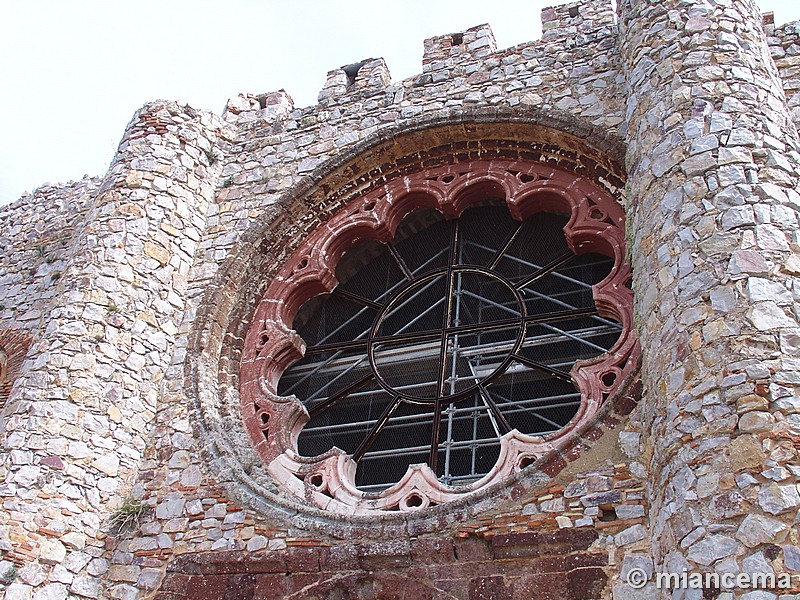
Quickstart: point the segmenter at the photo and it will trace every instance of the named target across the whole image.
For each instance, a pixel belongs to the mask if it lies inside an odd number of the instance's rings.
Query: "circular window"
[[[371,329],[369,339],[369,361],[377,381],[400,402],[437,404],[459,401],[483,389],[508,367],[509,360],[522,345],[525,324],[523,303],[519,292],[512,283],[500,275],[477,265],[456,264],[421,276],[411,272],[411,283],[389,298]],[[488,372],[475,370],[481,362],[481,348],[490,345],[481,340],[493,337],[500,361]],[[418,323],[429,318],[433,321],[430,329],[419,330]],[[501,318],[491,319],[483,309],[501,313]],[[466,360],[469,367],[469,373],[460,373],[459,368]],[[477,313],[471,313],[469,305],[476,302]]]
[[[525,171],[512,170],[474,182],[450,169],[424,173],[425,193],[406,187],[404,195],[380,191],[366,197],[362,205],[336,216],[298,251],[262,299],[246,342],[242,373],[242,397],[246,424],[272,475],[289,490],[319,506],[339,511],[417,510],[473,492],[527,466],[546,453],[562,446],[576,427],[591,418],[629,372],[635,341],[631,333],[629,271],[623,260],[621,210],[611,197],[590,185],[562,186],[552,171],[533,164]]]

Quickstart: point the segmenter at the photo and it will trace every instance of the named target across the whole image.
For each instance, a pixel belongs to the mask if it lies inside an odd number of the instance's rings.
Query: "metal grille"
[[[296,394],[312,416],[298,438],[298,451],[312,457],[336,446],[351,455],[358,465],[356,484],[365,491],[379,491],[399,481],[410,464],[427,463],[446,485],[469,484],[489,472],[499,456],[499,437],[514,428],[526,434],[547,434],[563,428],[577,412],[581,399],[568,374],[575,361],[602,354],[614,344],[623,329],[619,323],[597,315],[591,288],[611,271],[613,259],[595,254],[574,255],[568,248],[563,230],[567,217],[547,213],[537,214],[523,222],[514,221],[503,206],[484,206],[465,211],[458,220],[446,221],[435,211],[418,211],[405,218],[391,244],[363,243],[348,252],[337,266],[338,287],[330,294],[314,298],[301,308],[294,325],[307,344],[306,356],[285,371],[278,385],[280,395]]]

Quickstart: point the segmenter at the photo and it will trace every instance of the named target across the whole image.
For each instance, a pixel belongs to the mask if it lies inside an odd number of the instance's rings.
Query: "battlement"
[[[449,60],[466,61],[484,58],[496,51],[496,41],[490,26],[486,23],[471,28],[466,31],[428,38],[424,42],[424,49],[422,63],[423,73],[437,70]]]
[[[284,117],[294,109],[294,102],[285,89],[258,95],[240,95],[228,100],[224,113],[226,120],[247,119],[259,118],[269,123]]]
[[[391,80],[388,68],[383,58],[369,58],[328,72],[326,82],[318,97],[318,101],[323,104],[327,99],[353,94],[357,94],[362,97],[379,94],[390,84]]]
[[[553,41],[561,39],[571,39],[577,46],[587,42],[587,36],[596,35],[605,30],[610,34],[612,29],[616,24],[616,14],[611,2],[591,2],[579,1],[542,9],[542,28],[543,32],[542,41]]]
[[[528,42],[512,48],[498,50],[494,34],[489,24],[481,24],[463,31],[436,36],[424,40],[420,74],[398,82],[392,82],[389,69],[383,58],[368,58],[329,71],[324,85],[318,96],[319,109],[354,101],[385,95],[386,102],[399,104],[408,99],[411,88],[424,88],[428,86],[441,86],[446,83],[458,86],[466,79],[468,84],[485,84],[504,75],[515,75],[522,66],[526,69],[544,67],[542,77],[549,75],[545,69],[553,65],[546,55],[592,44],[600,44],[606,49],[613,45],[616,16],[611,2],[607,0],[583,0],[560,6],[544,8],[541,13],[543,35],[541,40]],[[229,101],[224,113],[226,120],[242,122],[261,118],[273,123],[276,112],[265,111],[265,98],[273,94],[243,94]],[[569,68],[571,63],[582,66],[586,61],[586,55],[579,53],[572,56],[558,54],[559,67]],[[315,112],[313,107],[307,107],[303,113],[308,114]],[[541,61],[530,61],[541,56]]]

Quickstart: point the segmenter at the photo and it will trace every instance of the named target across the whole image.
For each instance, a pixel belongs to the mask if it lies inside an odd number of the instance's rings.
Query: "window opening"
[[[355,483],[362,491],[378,492],[400,481],[410,464],[427,463],[442,483],[454,486],[471,484],[490,471],[499,457],[500,437],[514,429],[529,435],[547,435],[567,426],[582,403],[569,373],[576,361],[594,357],[612,348],[623,328],[617,321],[597,315],[591,287],[609,274],[614,260],[600,254],[573,254],[562,232],[568,217],[542,212],[516,222],[504,206],[480,206],[465,211],[459,219],[447,220],[434,210],[419,210],[405,217],[391,243],[365,242],[347,251],[337,266],[338,287],[305,303],[295,318],[294,327],[307,344],[305,357],[286,369],[278,384],[279,395],[296,394],[312,417],[298,436],[298,451],[305,456],[316,456],[338,446],[358,464]]]

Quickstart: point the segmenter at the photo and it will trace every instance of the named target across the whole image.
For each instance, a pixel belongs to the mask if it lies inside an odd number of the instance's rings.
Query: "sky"
[[[501,49],[541,37],[540,9],[560,2],[556,0],[434,0],[405,0],[401,2],[318,0],[138,0],[131,2],[101,0],[0,0],[0,76],[5,83],[0,93],[0,206],[41,185],[80,179],[84,174],[104,175],[132,113],[145,103],[157,99],[177,100],[221,115],[227,99],[241,93],[262,93],[286,88],[298,107],[314,104],[329,70],[367,58],[384,57],[395,82],[421,72],[422,40],[489,22]],[[800,19],[800,1],[759,0],[763,12],[774,11],[777,24]]]

